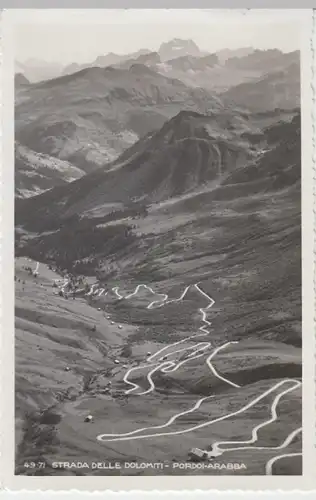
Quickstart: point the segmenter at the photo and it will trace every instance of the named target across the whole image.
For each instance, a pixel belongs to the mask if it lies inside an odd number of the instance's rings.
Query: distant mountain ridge
[[[200,50],[196,43],[192,40],[186,40],[175,38],[175,39],[162,43],[159,48],[158,52],[161,59],[163,61],[169,60],[180,57],[185,56],[201,57],[207,54],[206,52]]]
[[[266,50],[255,50],[251,53],[242,57],[231,57],[226,62],[227,66],[237,69],[247,69],[258,70],[262,72],[262,74],[269,73],[273,71],[281,69],[294,63],[298,64],[300,59],[300,52],[296,51],[285,53],[277,49],[270,49]]]
[[[112,52],[103,55],[99,55],[95,60],[84,63],[73,62],[64,66],[60,63],[52,62],[31,58],[23,62],[19,61],[15,61],[15,73],[21,73],[32,83],[58,77],[64,75],[71,74],[90,67],[104,67],[122,64],[139,58],[139,62],[147,63],[146,60],[146,55],[153,54],[153,51],[144,48],[129,54],[116,54]],[[190,40],[174,39],[161,44],[156,53],[159,57],[160,61],[186,56],[203,57],[208,55],[208,52],[200,50],[194,41]],[[224,61],[230,56],[235,55],[243,55],[253,49],[239,49],[231,51],[227,49],[218,52],[221,56],[220,59]],[[142,55],[145,57],[142,61]]]
[[[205,113],[223,107],[219,99],[203,89],[189,87],[179,80],[169,78],[142,64],[133,64],[129,69],[113,68],[88,68],[74,74],[62,76],[56,79],[32,85],[16,95],[15,120],[15,130],[16,140],[32,150],[68,161],[87,173],[115,159],[121,152],[150,131],[158,128],[168,119],[184,108]]]
[[[35,83],[28,80],[22,72],[15,75],[15,119],[16,140],[24,150],[23,161],[17,156],[16,167],[22,171],[16,175],[19,185],[16,191],[17,196],[29,196],[63,183],[110,164],[124,151],[148,133],[156,130],[181,110],[202,113],[210,116],[216,111],[235,108],[257,113],[278,110],[291,110],[300,106],[300,51],[284,53],[279,50],[251,50],[247,48],[205,55],[193,41],[175,39],[160,46],[158,53],[143,49],[126,56],[111,53],[97,58],[96,63],[101,66],[87,67],[78,71]],[[30,67],[38,68],[39,61],[29,60]],[[65,175],[63,168],[68,165],[73,174]],[[56,170],[53,159],[64,163]],[[40,173],[38,167],[41,162],[46,174]],[[34,161],[34,174],[30,171],[32,157]],[[71,71],[79,67],[73,64]]]
[[[166,61],[166,64],[170,65],[174,69],[187,70],[191,69],[192,70],[204,70],[208,67],[212,67],[220,63],[216,54],[207,54],[209,55],[199,57],[195,56],[187,55],[177,57]]]
[[[77,63],[73,63],[65,67],[62,72],[63,75],[71,74],[79,71],[83,69],[86,69],[94,67],[106,67],[110,66],[117,65],[127,60],[131,60],[135,59],[135,60],[139,57],[150,53],[149,49],[141,49],[134,53],[129,54],[125,55],[121,55],[113,53],[109,53],[105,55],[98,56],[95,60],[90,63],[79,64]]]
[[[245,48],[231,49],[222,49],[218,51],[217,50],[217,55],[221,63],[221,64],[225,64],[228,59],[233,58],[235,57],[240,58],[247,56],[256,50],[252,47],[243,47]]]
[[[141,63],[168,77],[179,79],[187,85],[194,87],[202,87],[217,93],[221,93],[241,84],[256,83],[264,76],[277,71],[286,71],[293,64],[299,66],[299,52],[283,53],[278,50],[252,50],[247,49],[226,52],[226,57],[218,53],[203,55],[191,55],[187,53],[184,55],[172,54],[172,58],[168,60],[160,57],[158,52],[140,56],[136,59],[128,59],[115,66],[128,69],[135,63]],[[289,80],[289,85],[292,85],[291,74],[288,72]],[[295,80],[299,80],[299,67],[298,74],[294,76]],[[297,106],[297,101],[293,100],[293,106]],[[279,107],[284,107],[280,101]]]
[[[15,73],[21,73],[32,83],[50,79],[80,71],[80,70],[95,67],[104,67],[122,64],[126,62],[139,59],[141,63],[146,62],[146,56],[154,52],[146,48],[142,48],[134,52],[126,54],[117,54],[112,52],[105,54],[101,54],[91,61],[84,63],[73,62],[64,66],[62,64],[31,58],[23,62],[15,61]],[[207,52],[200,50],[194,41],[175,38],[175,39],[162,43],[156,53],[161,61],[187,55],[198,57],[202,57],[208,54]]]
[[[253,111],[263,111],[272,110],[277,108],[286,109],[292,109],[300,106],[301,94],[300,61],[292,63],[278,70],[272,71],[264,75],[249,83],[246,82],[229,89],[220,96],[225,105],[232,106],[238,106],[246,108]]]
[[[122,65],[127,67],[137,61],[137,62],[146,64],[147,62],[152,63],[153,54],[155,54],[156,62],[159,62],[185,56],[202,57],[208,54],[200,50],[196,44],[191,40],[174,39],[168,42],[162,43],[157,52],[153,52],[147,49],[141,49],[133,53],[122,55],[111,53],[97,57],[92,63],[78,64],[74,63],[63,69],[63,74],[69,74],[75,72],[91,67],[102,67]]]
[[[16,72],[14,81],[15,87],[20,87],[25,85],[29,85],[30,84],[29,80],[25,77],[23,73],[17,73]]]

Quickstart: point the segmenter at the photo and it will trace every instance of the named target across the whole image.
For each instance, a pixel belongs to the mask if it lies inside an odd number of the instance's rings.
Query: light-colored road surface
[[[289,444],[294,438],[302,429],[302,428],[297,429],[290,434],[284,442],[283,444],[277,447],[270,448],[264,447],[242,446],[235,447],[223,449],[222,445],[233,444],[251,444],[255,443],[258,439],[258,431],[263,428],[277,420],[278,416],[277,411],[277,407],[280,400],[287,393],[292,391],[301,386],[301,381],[291,381],[293,382],[292,386],[284,390],[277,395],[274,400],[271,406],[271,418],[264,422],[259,424],[253,428],[252,432],[252,436],[249,440],[245,441],[226,441],[218,442],[214,443],[213,448],[214,452],[217,453],[227,451],[234,451],[242,449],[244,450],[247,449],[279,449],[283,448]]]
[[[98,436],[97,439],[100,441],[105,441],[104,437],[108,437],[109,436],[111,437],[116,436],[120,437],[125,436],[131,436],[145,430],[157,429],[161,429],[166,427],[172,424],[175,420],[181,416],[189,414],[198,409],[205,400],[215,397],[213,396],[207,396],[198,400],[193,407],[188,410],[186,410],[173,416],[165,423],[157,426],[147,427],[122,434],[103,434]]]
[[[123,380],[127,383],[133,385],[133,388],[126,390],[124,394],[128,394],[138,389],[139,385],[129,381],[128,378],[131,373],[136,370],[140,370],[144,368],[154,367],[147,376],[150,387],[147,391],[136,394],[139,395],[143,395],[153,391],[155,387],[151,377],[155,372],[160,371],[164,373],[173,373],[186,363],[205,355],[205,350],[211,347],[211,342],[206,342],[201,348],[201,343],[196,346],[170,352],[167,357],[179,352],[195,349],[193,353],[190,354],[187,359],[182,360],[177,363],[173,361],[165,361],[158,364],[147,364],[130,368],[124,376]],[[220,376],[211,363],[211,359],[221,350],[230,345],[236,342],[228,342],[223,345],[216,348],[207,359],[206,362],[210,369],[216,377],[228,384],[238,388],[238,385]],[[169,348],[178,343],[176,343],[167,347]],[[152,357],[147,360],[152,362]],[[163,360],[160,357],[158,361]]]
[[[212,420],[207,421],[182,430],[169,432],[165,433],[149,434],[138,436],[126,437],[122,435],[113,439],[103,439],[103,436],[110,436],[107,434],[102,434],[97,437],[98,440],[103,441],[112,441],[133,439],[137,439],[156,438],[162,436],[171,436],[176,435],[183,434],[209,426],[217,422],[221,421],[226,420],[231,417],[241,414],[247,410],[252,407],[257,403],[284,384],[288,383],[292,383],[291,388],[280,394],[282,395],[288,392],[297,388],[302,383],[291,379],[287,379],[279,382],[272,387],[267,390],[262,394],[254,399],[249,403],[238,410],[227,414]],[[137,431],[140,432],[149,428],[142,428]],[[279,401],[278,394],[275,399],[278,398],[277,401]],[[295,383],[293,386],[293,381]]]
[[[132,387],[124,391],[126,395],[131,394],[139,396],[147,395],[155,390],[155,385],[151,377],[157,372],[168,373],[174,372],[189,361],[205,356],[207,350],[212,348],[212,342],[201,342],[194,345],[178,349],[174,348],[197,337],[209,334],[208,327],[212,324],[207,318],[207,312],[215,304],[214,300],[195,283],[186,287],[177,299],[169,299],[168,294],[160,293],[161,299],[152,301],[147,305],[147,309],[153,309],[162,307],[171,303],[181,302],[192,287],[209,301],[207,307],[198,309],[201,315],[202,326],[199,328],[199,332],[186,338],[163,347],[148,357],[146,364],[129,368],[123,377],[124,382]],[[243,441],[224,441],[213,443],[212,456],[218,456],[226,452],[249,449],[262,450],[278,450],[286,448],[302,430],[302,428],[294,429],[280,445],[274,447],[252,446],[258,439],[258,431],[276,421],[278,417],[277,410],[280,399],[286,394],[301,386],[301,382],[293,379],[286,379],[277,383],[260,395],[238,410],[208,421],[180,430],[167,432],[153,433],[151,431],[164,429],[171,425],[181,416],[192,413],[200,408],[201,404],[215,396],[208,396],[200,399],[189,409],[174,415],[164,424],[136,429],[130,432],[118,434],[101,434],[97,436],[97,440],[103,442],[158,438],[162,436],[172,436],[184,434],[209,426],[217,422],[222,421],[243,413],[267,396],[280,388],[285,384],[291,385],[276,395],[271,406],[271,417],[253,428],[251,432],[251,439]],[[86,294],[88,296],[92,295],[105,296],[112,291],[119,300],[126,300],[136,296],[141,289],[145,289],[154,295],[158,295],[150,286],[143,284],[138,285],[133,292],[123,295],[117,286],[108,291],[94,284]],[[222,345],[215,347],[206,359],[206,363],[213,375],[222,381],[238,390],[240,386],[220,375],[211,362],[218,352],[237,342],[227,342]],[[140,388],[138,384],[129,380],[129,376],[135,371],[143,370],[149,368],[153,368],[147,373],[148,390],[137,392]],[[302,455],[299,453],[288,453],[290,454],[279,455],[269,460],[265,467],[266,474],[273,474],[273,464],[282,458]],[[188,354],[183,361],[167,359],[180,353]],[[239,445],[234,447],[223,448],[223,445]],[[141,434],[145,431],[150,432],[146,434]]]
[[[279,455],[269,460],[266,465],[265,472],[266,470],[266,475],[273,475],[273,466],[275,462],[280,460],[284,458],[289,458],[298,456],[302,456],[302,453],[289,453],[287,454]]]
[[[162,348],[148,358],[149,364],[130,368],[124,376],[123,380],[128,384],[133,385],[131,389],[126,389],[125,394],[133,393],[139,386],[128,380],[129,375],[136,370],[138,371],[144,368],[153,367],[147,376],[149,386],[148,390],[138,393],[138,395],[144,395],[153,391],[155,387],[151,377],[154,373],[160,371],[164,373],[174,372],[187,362],[204,355],[204,351],[212,346],[211,342],[200,343],[195,346],[191,346],[180,350],[174,350],[165,355],[169,357],[177,353],[194,349],[194,352],[186,359],[177,363],[170,361],[155,365],[152,365],[150,362],[159,355],[169,349],[196,336],[210,334],[206,327],[212,325],[207,319],[207,312],[216,302],[205,292],[196,284],[187,286],[178,298],[170,299],[167,294],[160,294],[163,299],[153,301],[148,304],[147,309],[159,308],[172,303],[181,302],[191,288],[195,288],[200,294],[206,298],[209,302],[206,308],[198,308],[202,317],[201,320],[204,324],[199,328],[200,333],[169,345]],[[218,351],[235,342],[228,342],[214,350],[207,359],[206,362],[212,372],[217,378],[234,387],[240,387],[236,384],[226,379],[217,373],[210,360],[216,355]],[[137,294],[143,288],[148,290],[153,294],[157,294],[152,288],[144,284],[136,286],[135,290],[131,293],[124,296],[119,291],[117,286],[111,289],[119,299],[129,299]],[[93,285],[88,293],[90,294],[92,288],[96,285]],[[158,361],[163,361],[161,356]],[[93,293],[97,294],[97,290]]]

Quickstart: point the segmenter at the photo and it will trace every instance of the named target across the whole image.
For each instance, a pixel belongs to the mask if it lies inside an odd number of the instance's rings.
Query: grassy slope
[[[202,112],[221,108],[220,102],[205,90],[188,87],[183,83],[163,76],[142,65],[137,65],[129,70],[122,70],[111,68],[90,68],[68,75],[33,85],[16,93],[15,117],[15,138],[24,145],[37,152],[47,154],[72,163],[87,173],[113,160],[124,150],[137,141],[139,137],[162,126],[164,122],[182,109],[191,109]]]
[[[55,295],[51,283],[54,274],[41,265],[38,283],[21,268],[27,261],[18,258],[16,276],[23,281],[16,283],[16,355],[17,365],[16,388],[17,444],[17,466],[27,460],[43,459],[50,463],[63,457],[68,460],[114,460],[185,460],[189,448],[196,446],[207,447],[215,440],[241,440],[250,438],[250,429],[269,417],[270,396],[241,417],[228,420],[182,436],[152,438],[147,440],[101,443],[95,440],[99,433],[128,432],[136,428],[163,424],[174,414],[189,408],[201,397],[215,392],[217,398],[204,403],[198,411],[180,418],[165,431],[180,430],[237,409],[284,377],[300,377],[300,350],[280,343],[246,339],[219,355],[214,363],[218,372],[243,386],[239,389],[221,386],[203,363],[204,359],[194,360],[163,382],[156,377],[158,391],[142,397],[131,396],[128,402],[101,394],[111,369],[113,386],[118,395],[126,387],[122,380],[125,370],[114,365],[114,358],[119,356],[122,347],[132,338],[132,357],[121,362],[131,366],[134,359],[144,359],[144,351],[150,348],[152,353],[159,347],[187,336],[201,324],[197,315],[192,324],[178,328],[174,325],[174,339],[165,334],[144,344],[135,334],[142,330],[142,326],[132,327],[133,321],[123,321],[123,329],[119,330],[117,324],[112,325],[102,312],[79,299],[66,301]],[[297,390],[285,396],[280,405],[280,419],[267,430],[262,430],[259,437],[263,446],[276,446],[293,430],[300,425],[300,398]],[[266,461],[276,452],[229,452],[222,461],[243,462],[248,466],[246,474],[263,474]],[[124,318],[116,301],[108,301],[107,308],[112,318]],[[251,380],[242,377],[243,370],[263,368],[258,377]],[[194,293],[179,308],[182,313],[186,310],[194,311]],[[133,304],[141,309],[154,298],[144,295]],[[217,344],[220,337],[213,326],[211,335],[199,340],[211,340]],[[298,462],[287,464],[285,473],[298,472]],[[146,388],[146,371],[142,370],[140,379],[131,377]],[[84,416],[91,412],[95,419],[92,425],[83,423]],[[290,446],[294,451],[299,450],[299,439]],[[90,332],[94,323],[98,331]],[[65,372],[65,366],[70,366],[70,372]],[[165,319],[170,316],[165,310]],[[175,469],[170,473],[180,473]],[[106,471],[93,471],[99,474]],[[217,474],[224,471],[212,471]],[[170,388],[165,392],[166,385]]]
[[[124,457],[186,459],[189,447],[209,445],[215,435],[222,439],[248,439],[255,424],[268,418],[268,407],[264,405],[250,412],[249,420],[237,419],[180,437],[166,437],[98,444],[95,436],[103,432],[120,432],[134,430],[133,426],[160,425],[182,407],[191,407],[198,398],[215,389],[217,399],[190,415],[191,422],[199,422],[217,410],[223,413],[231,407],[241,406],[278,380],[301,377],[301,295],[299,126],[290,126],[286,131],[286,140],[275,131],[269,130],[279,145],[258,163],[237,169],[218,184],[204,191],[153,204],[135,217],[129,213],[112,215],[98,233],[95,228],[102,220],[66,221],[60,234],[40,235],[25,250],[33,255],[52,255],[63,265],[74,260],[73,255],[81,254],[87,258],[94,257],[101,266],[97,271],[107,287],[117,285],[130,292],[139,283],[149,283],[156,291],[178,297],[185,286],[197,282],[216,301],[210,312],[210,334],[204,338],[216,347],[227,341],[239,341],[232,351],[223,352],[216,359],[216,367],[223,375],[242,386],[239,390],[225,388],[207,369],[200,358],[174,374],[156,378],[157,392],[143,397],[131,396],[127,405],[119,399],[106,399],[101,392],[114,359],[119,354],[118,341],[132,344],[132,355],[127,364],[144,356],[145,352],[180,340],[197,331],[201,324],[197,309],[208,305],[197,293],[189,293],[184,302],[149,311],[144,307],[152,297],[119,302],[103,297],[93,305],[107,308],[115,322],[129,325],[120,330],[103,318],[98,322],[100,313],[81,301],[64,301],[48,292],[43,295],[36,284],[29,291],[31,322],[22,326],[22,332],[42,324],[41,341],[50,333],[50,337],[58,340],[55,348],[50,344],[42,351],[34,349],[40,335],[33,335],[23,346],[24,332],[17,344],[18,376],[32,380],[39,365],[40,387],[36,392],[35,406],[23,395],[17,401],[18,413],[26,426],[18,453],[19,461],[42,454],[49,460],[60,458],[60,449],[65,457],[99,459]],[[281,431],[287,435],[301,425],[300,395],[296,391],[288,394],[279,420],[264,432],[266,445],[280,441]],[[68,187],[38,197],[33,210],[49,211],[48,218],[52,221],[52,210],[61,211],[59,193],[64,194],[67,203]],[[99,188],[94,175],[72,184],[71,200],[77,204],[77,187],[86,187],[86,202],[102,205],[103,198],[93,197]],[[251,474],[263,474],[266,461],[273,456],[273,452],[241,452]],[[43,424],[23,415],[26,409],[42,409],[54,404],[55,424]],[[276,465],[276,471],[282,470],[285,474],[300,473],[299,460],[292,459]],[[57,373],[61,389],[75,391],[59,404],[54,396],[57,383],[50,373]],[[66,361],[70,349],[60,350],[60,337],[57,329],[61,329],[75,359]],[[25,319],[26,299],[24,293],[17,305],[17,317]],[[118,368],[113,380],[118,391],[124,390],[122,369]],[[88,425],[83,422],[84,415],[91,411],[95,416],[95,423]],[[97,336],[89,332],[86,321],[98,323]],[[46,326],[51,309],[57,328]],[[134,379],[146,389],[145,372]],[[38,361],[26,362],[29,349]],[[300,451],[299,437],[289,448]],[[64,361],[71,365],[71,372],[64,373]],[[35,236],[25,231],[24,236],[31,240]],[[43,224],[42,216],[31,223]],[[132,231],[126,233],[125,228],[132,225]]]

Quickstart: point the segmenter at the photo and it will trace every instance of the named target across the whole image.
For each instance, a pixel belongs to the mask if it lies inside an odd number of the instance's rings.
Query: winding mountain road
[[[220,454],[225,451],[232,451],[250,449],[280,449],[286,446],[294,439],[295,435],[303,429],[301,428],[297,429],[291,433],[281,446],[272,448],[268,447],[260,447],[246,446],[221,449],[221,445],[234,444],[251,444],[255,443],[258,439],[258,431],[263,428],[277,420],[278,416],[277,411],[277,407],[280,400],[284,395],[292,391],[301,386],[301,381],[292,381],[295,383],[289,388],[284,390],[276,396],[271,406],[271,418],[266,421],[261,423],[254,427],[252,431],[252,435],[250,439],[245,441],[227,441],[217,442],[213,444],[213,451]],[[291,438],[288,442],[289,436]]]
[[[108,437],[113,435],[106,434],[102,434],[97,437],[98,440],[103,441],[118,441],[132,439],[145,439],[154,437],[155,438],[162,436],[171,436],[185,434],[211,425],[217,422],[221,421],[226,420],[231,417],[241,414],[247,410],[252,407],[257,403],[284,384],[289,382],[293,382],[293,379],[287,379],[279,382],[259,396],[255,398],[249,403],[238,410],[227,414],[212,420],[198,424],[188,428],[176,431],[154,434],[149,434],[138,436],[127,437],[123,434],[120,435],[120,437],[116,437],[113,439],[103,439],[104,436]],[[292,390],[296,389],[302,383],[298,381],[295,381],[295,385],[281,393],[281,396]],[[139,433],[145,430],[152,429],[147,427],[138,430]],[[278,403],[280,398],[277,394],[276,398]],[[118,436],[116,433],[115,436]],[[271,423],[272,421],[268,422]]]
[[[301,427],[292,431],[280,445],[272,447],[258,446],[253,446],[258,440],[258,431],[276,421],[278,417],[277,409],[280,400],[283,396],[301,386],[301,382],[293,379],[285,379],[275,384],[270,388],[239,409],[216,418],[187,428],[175,431],[154,433],[152,431],[165,429],[171,425],[180,417],[195,412],[206,401],[216,396],[212,395],[200,399],[190,408],[174,415],[166,422],[160,425],[144,427],[126,433],[110,434],[100,434],[95,438],[101,442],[108,442],[155,438],[180,435],[195,431],[243,413],[254,406],[267,396],[280,388],[285,384],[292,384],[276,395],[271,406],[271,418],[255,426],[252,430],[250,439],[242,441],[219,441],[213,444],[211,455],[215,457],[227,452],[250,449],[257,450],[281,450],[290,445],[295,437],[303,431]],[[172,303],[181,302],[192,287],[209,301],[207,307],[197,309],[201,315],[202,326],[199,328],[199,332],[186,338],[165,346],[149,356],[146,364],[129,368],[123,377],[123,381],[132,387],[125,390],[125,395],[132,394],[138,396],[147,395],[155,390],[155,385],[152,378],[155,373],[173,373],[188,362],[206,355],[208,349],[212,348],[212,342],[200,342],[196,344],[178,349],[173,349],[184,343],[210,333],[209,328],[212,324],[207,318],[207,312],[215,304],[214,300],[196,284],[187,286],[177,299],[169,299],[168,294],[160,293],[161,299],[152,301],[147,305],[147,309],[156,309]],[[136,296],[141,289],[145,289],[154,295],[158,295],[151,287],[145,284],[137,285],[133,292],[123,295],[118,286],[107,291],[94,283],[86,295],[105,295],[112,291],[119,300],[126,300]],[[214,367],[212,361],[218,352],[238,342],[230,341],[213,349],[206,359],[206,364],[215,377],[238,390],[240,386],[220,375]],[[137,392],[140,388],[139,384],[128,380],[132,372],[151,368],[146,377],[149,388],[141,392]],[[265,464],[265,473],[269,475],[273,474],[273,466],[275,462],[287,457],[298,456],[302,453],[287,453],[272,458]],[[165,360],[180,353],[185,353],[186,357],[180,361],[170,359]],[[223,445],[239,445],[234,447],[223,448]]]

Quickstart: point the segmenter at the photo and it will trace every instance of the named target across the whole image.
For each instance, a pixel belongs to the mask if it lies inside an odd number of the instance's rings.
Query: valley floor
[[[52,284],[59,276],[41,263],[37,279],[26,272],[25,266],[35,267],[37,263],[18,257],[16,265],[16,474],[75,475],[100,474],[217,474],[254,475],[275,474],[298,475],[302,474],[301,455],[301,349],[274,340],[239,339],[229,338],[219,341],[220,336],[212,335],[212,307],[216,305],[200,284],[191,283],[175,298],[168,298],[168,290],[156,292],[148,283],[138,289],[128,284],[112,283],[107,293],[97,299],[60,297]],[[204,464],[221,464],[217,466],[184,469],[173,464],[188,464],[188,452],[196,447],[213,453],[214,459]],[[177,329],[174,312],[182,305],[186,307],[194,326],[186,324]],[[125,462],[144,463],[152,462],[165,464],[163,469],[123,467]],[[90,468],[54,468],[54,462],[86,462]],[[92,468],[92,462],[118,462],[122,468],[114,470]],[[45,462],[45,471],[26,468],[24,463]],[[164,323],[173,325],[172,336],[164,327]],[[230,464],[245,464],[232,470],[224,466]],[[145,335],[146,329],[158,334]],[[91,414],[92,421],[84,421]],[[136,321],[135,317],[147,319]]]

